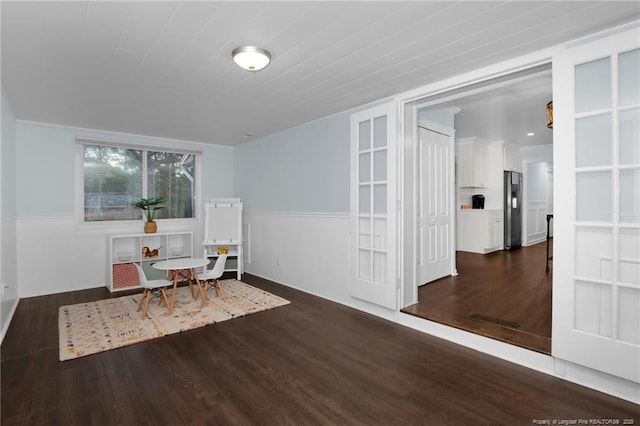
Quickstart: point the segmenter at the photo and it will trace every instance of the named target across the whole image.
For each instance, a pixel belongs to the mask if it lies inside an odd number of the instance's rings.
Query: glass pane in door
[[[640,164],[640,107],[626,111],[620,112],[619,117],[619,162],[621,165],[632,164]]]
[[[359,214],[364,215],[371,215],[371,185],[365,185],[358,188],[359,194]]]
[[[581,221],[603,221],[610,222],[612,219],[612,176],[610,171],[602,172],[585,172],[576,174],[576,220]]]
[[[640,49],[636,49],[631,51],[620,54],[619,57],[618,71],[619,77],[619,105],[622,106],[636,105],[640,104]]]
[[[383,117],[378,117],[374,119],[374,133],[373,148],[379,148],[387,146],[387,123],[386,116],[381,116]]]
[[[632,169],[619,171],[619,222],[640,222],[640,168],[636,168]]]
[[[387,213],[387,188],[386,184],[375,184],[374,187],[374,214],[379,215],[383,215]]]
[[[387,177],[387,169],[386,165],[387,159],[387,151],[385,150],[374,151],[374,181],[378,182],[382,181],[386,181]]]
[[[370,121],[363,121],[359,123],[359,131],[358,133],[359,137],[358,142],[359,140],[359,150],[362,151],[371,149],[371,125]]]
[[[575,112],[578,113],[592,111],[611,107],[611,86],[610,57],[597,60],[575,66]]]
[[[371,152],[366,152],[359,154],[359,183],[366,183],[371,182]]]
[[[576,166],[579,167],[605,165],[611,165],[611,114],[605,114],[576,120]]]

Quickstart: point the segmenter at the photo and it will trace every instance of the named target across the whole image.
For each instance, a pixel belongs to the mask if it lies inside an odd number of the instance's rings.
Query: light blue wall
[[[528,180],[527,185],[527,195],[529,200],[546,201],[546,193],[547,171],[550,167],[550,164],[546,162],[540,162],[538,163],[529,163],[528,166],[527,176]]]
[[[70,129],[59,127],[45,127],[34,125],[18,123],[17,128],[17,162],[18,166],[16,183],[17,191],[17,217],[31,216],[66,215],[73,215],[74,203],[74,193],[75,145],[74,134]]]
[[[526,147],[519,150],[519,157],[521,161],[528,160],[545,160],[552,161],[553,157],[553,145],[541,145],[543,146],[530,147]]]
[[[1,182],[2,198],[1,202],[3,218],[16,216],[16,119],[10,106],[5,98],[4,93],[2,93],[1,100],[1,156],[1,168],[2,173]]]
[[[93,130],[88,130],[19,122],[17,126],[17,174],[16,178],[17,196],[17,217],[74,215],[76,137],[92,138],[127,143],[179,149],[197,150],[202,152],[202,198],[227,197],[233,196],[233,149],[228,147],[162,139]]]
[[[349,211],[350,153],[350,114],[342,113],[298,127],[289,129],[236,146],[234,169],[235,179],[235,194],[242,199],[245,211],[332,213],[345,213]]]
[[[0,148],[1,218],[0,235],[1,239],[0,262],[0,283],[4,287],[0,305],[0,320],[1,340],[4,336],[9,324],[10,318],[17,303],[18,295],[18,281],[16,247],[16,144],[16,121],[15,116],[6,98],[0,89],[1,97],[1,133]]]

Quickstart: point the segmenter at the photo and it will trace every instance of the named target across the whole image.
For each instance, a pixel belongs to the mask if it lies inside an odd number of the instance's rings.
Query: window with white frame
[[[155,219],[178,219],[195,218],[196,170],[196,159],[199,154],[191,152],[168,151],[159,149],[111,145],[82,141],[83,167],[83,189],[82,193],[84,222],[138,220],[142,218],[142,211],[132,204],[143,198],[153,198],[164,195],[163,208],[156,212]]]

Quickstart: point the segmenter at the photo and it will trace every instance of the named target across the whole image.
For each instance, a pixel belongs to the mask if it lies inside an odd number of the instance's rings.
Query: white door
[[[396,253],[397,239],[396,218],[397,214],[396,187],[397,180],[396,171],[396,110],[395,103],[390,103],[351,115],[351,181],[350,294],[354,297],[395,310],[398,304],[397,263]]]
[[[640,383],[640,72],[640,28],[636,28],[568,48],[553,57],[554,127],[554,205],[553,308],[552,352],[553,356]]]
[[[417,266],[418,286],[451,274],[451,255],[452,251],[451,242],[452,217],[451,206],[452,189],[451,170],[451,136],[423,127],[419,127],[418,162],[418,197],[420,201],[418,205],[417,234]]]

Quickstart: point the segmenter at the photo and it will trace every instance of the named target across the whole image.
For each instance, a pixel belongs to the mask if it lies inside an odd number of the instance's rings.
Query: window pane
[[[374,154],[374,180],[379,182],[380,181],[387,181],[387,153],[386,148],[385,150],[375,151]]]
[[[636,222],[640,221],[640,168],[634,168],[636,169],[624,170],[619,171],[619,222]]]
[[[377,148],[385,147],[387,144],[387,116],[382,116],[374,119],[374,147]]]
[[[575,69],[575,109],[576,113],[591,111],[611,107],[611,97],[610,58],[607,57],[599,60],[579,65]]]
[[[387,214],[387,188],[386,184],[379,184],[374,186],[374,214]]]
[[[588,173],[578,173],[576,176],[576,219],[579,221],[601,221],[612,222],[612,178],[611,172],[590,172]]]
[[[124,220],[140,219],[142,215],[139,209],[131,205],[142,197],[142,151],[115,147],[91,145],[84,145],[84,221]]]
[[[367,183],[371,181],[371,155],[370,151],[365,153],[359,154],[359,183]]]
[[[611,115],[607,114],[586,118],[576,120],[576,166],[579,167],[603,165],[611,165]]]
[[[160,196],[165,196],[164,208],[157,211],[155,219],[171,218],[193,218],[195,213],[194,199],[195,189],[195,156],[190,154],[159,152],[147,152],[148,179],[147,198],[154,198]]]
[[[619,55],[619,106],[636,105],[640,104],[640,74],[638,70],[640,70],[640,49],[636,49]]]
[[[635,109],[625,111],[620,113],[619,134],[619,160],[620,164],[635,164],[640,163],[640,109]]]
[[[359,214],[366,215],[371,215],[371,189],[370,185],[359,186],[359,206],[358,210]]]
[[[359,150],[362,151],[371,149],[371,122],[367,120],[359,123]]]

